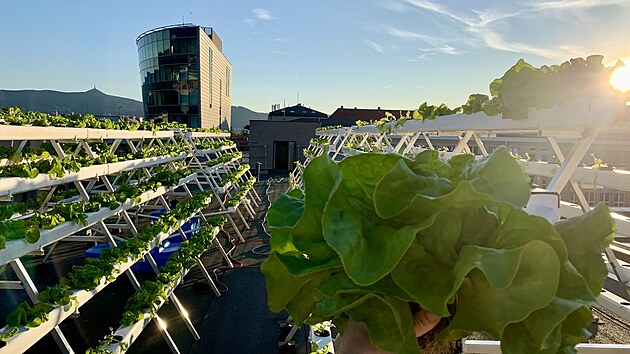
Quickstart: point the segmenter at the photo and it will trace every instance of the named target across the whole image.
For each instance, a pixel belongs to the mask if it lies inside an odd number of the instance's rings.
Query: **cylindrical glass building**
[[[232,66],[222,53],[222,42],[212,29],[190,24],[183,24],[152,29],[141,34],[136,41],[138,51],[145,119],[163,119],[185,123],[191,127],[217,127],[228,128],[231,124],[231,78]]]

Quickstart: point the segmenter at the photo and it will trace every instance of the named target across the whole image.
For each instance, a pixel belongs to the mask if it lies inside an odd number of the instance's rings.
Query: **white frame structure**
[[[110,153],[115,153],[121,144],[126,144],[133,153],[142,147],[161,146],[176,144],[185,147],[178,156],[162,156],[82,167],[77,173],[68,172],[62,177],[54,178],[44,173],[32,179],[12,177],[0,179],[0,199],[7,201],[22,193],[46,189],[47,193],[39,211],[49,208],[49,202],[58,185],[71,185],[79,191],[79,196],[62,202],[89,200],[91,194],[101,191],[114,191],[120,183],[136,183],[152,177],[155,172],[163,168],[175,171],[179,168],[174,162],[181,162],[184,166],[193,167],[195,163],[200,164],[198,157],[204,155],[207,162],[222,155],[222,151],[200,151],[195,148],[196,139],[221,140],[229,138],[229,134],[202,133],[186,133],[178,129],[167,131],[133,131],[75,128],[16,126],[1,125],[0,130],[0,140],[10,141],[19,153],[30,143],[50,142],[59,157],[63,158],[67,155],[62,148],[63,143],[77,143],[73,156],[83,152],[93,158],[99,157],[90,147],[91,142],[106,142]],[[163,186],[154,191],[146,191],[135,202],[129,199],[114,210],[105,208],[87,215],[87,222],[83,225],[70,222],[63,223],[50,230],[40,230],[40,240],[32,244],[23,239],[7,241],[5,249],[0,250],[0,274],[10,265],[19,280],[0,281],[0,291],[25,290],[32,303],[38,303],[39,290],[19,258],[28,254],[45,255],[44,262],[53,251],[58,242],[79,241],[105,242],[114,248],[121,239],[115,230],[128,230],[133,236],[138,235],[137,224],[140,219],[150,220],[152,211],[161,209],[170,210],[168,199],[177,197],[186,199],[192,197],[194,190],[209,190],[200,183],[200,179],[205,178],[205,166],[199,165],[197,171],[182,179],[174,186]],[[81,306],[112,282],[102,278],[100,286],[91,291],[79,290],[74,292],[77,302],[68,307],[54,306],[48,321],[37,327],[28,329],[20,327],[19,332],[7,340],[0,353],[12,353],[23,352],[48,333],[52,334],[62,353],[74,353],[59,327],[60,323],[79,310]],[[198,209],[168,232],[159,234],[151,246],[156,247],[165,239],[179,233],[184,238],[189,238],[181,227],[197,215],[207,225],[206,216],[225,213],[210,210],[211,198],[205,202],[208,207]],[[130,266],[144,259],[157,271],[157,264],[147,250],[141,256],[116,265],[117,272],[114,279],[125,273],[137,291],[140,286]],[[183,279],[183,274],[180,280],[169,293],[169,299],[175,306],[194,339],[199,340],[199,335],[192,324],[185,309],[174,293],[174,289]],[[217,297],[222,295],[201,261],[198,257],[197,264]],[[231,260],[216,236],[219,230],[215,229],[213,244],[218,248],[229,267],[233,267]],[[169,347],[175,353],[179,352],[177,346],[165,329],[163,335]],[[132,326],[133,340],[152,319],[148,318],[143,326]],[[133,180],[121,178],[121,172],[136,172]],[[227,169],[239,167],[236,159],[222,168]],[[258,195],[252,190],[250,199],[257,206]],[[236,225],[230,218],[234,230],[242,237]],[[7,159],[0,161],[0,165],[13,163]],[[10,328],[4,327],[0,332],[5,333]],[[122,327],[116,333],[129,330]]]

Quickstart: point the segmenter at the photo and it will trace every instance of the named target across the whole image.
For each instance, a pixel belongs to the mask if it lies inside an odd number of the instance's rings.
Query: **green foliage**
[[[514,119],[528,119],[529,108],[549,108],[567,100],[580,97],[592,97],[613,96],[618,94],[608,83],[611,72],[620,64],[607,68],[602,64],[603,56],[599,55],[592,55],[585,58],[575,58],[558,65],[535,67],[521,59],[501,77],[494,80],[490,85],[490,92],[493,99],[487,102],[483,109],[489,116],[503,112],[503,118]]]
[[[223,175],[221,179],[218,183],[218,185],[222,187],[227,185],[228,183],[235,184],[239,182],[241,178],[246,172],[250,170],[250,165],[248,164],[243,164],[238,167],[235,171],[229,174],[225,175]]]
[[[231,206],[235,207],[238,206],[243,199],[250,190],[253,189],[255,181],[255,177],[251,177],[248,181],[242,184],[239,189],[231,198],[231,199],[226,202],[226,206],[230,207]]]
[[[9,125],[67,127],[82,128],[125,130],[133,131],[138,130],[156,131],[163,130],[169,130],[173,128],[178,128],[190,131],[199,131],[217,133],[223,133],[225,132],[217,128],[188,128],[185,124],[174,122],[162,122],[156,123],[149,121],[137,122],[133,122],[121,120],[114,121],[104,118],[97,118],[91,114],[59,116],[61,115],[51,115],[39,112],[23,112],[17,107],[9,107],[0,110],[0,120],[5,124]]]
[[[467,102],[461,107],[464,114],[471,114],[477,112],[483,111],[484,105],[489,101],[489,97],[484,94],[471,94],[469,97]]]
[[[337,129],[342,128],[344,128],[340,125],[332,125],[334,126],[330,126],[320,127],[316,128],[316,131],[324,131]]]
[[[590,322],[589,305],[594,304],[606,274],[600,253],[610,241],[615,226],[605,205],[599,205],[588,214],[552,225],[542,218],[521,211],[529,197],[528,179],[506,149],[502,148],[476,162],[471,155],[457,155],[446,162],[439,160],[437,151],[425,151],[412,160],[398,155],[365,154],[347,158],[337,164],[325,156],[314,159],[303,172],[304,191],[295,190],[278,198],[268,211],[267,219],[272,232],[270,257],[261,267],[267,281],[269,307],[274,311],[287,310],[297,322],[315,323],[332,319],[341,329],[348,318],[365,324],[371,341],[382,350],[399,353],[419,353],[408,303],[414,303],[442,317],[451,317],[449,324],[438,332],[441,340],[454,340],[477,330],[501,340],[503,353],[568,352],[585,337],[584,327]]]
[[[238,151],[237,152],[229,153],[216,158],[209,161],[207,163],[208,167],[213,166],[223,163],[227,163],[235,159],[239,159],[243,156],[242,152]]]
[[[146,313],[154,317],[163,301],[166,300],[167,294],[172,288],[183,272],[192,268],[196,263],[197,258],[204,252],[212,246],[216,226],[201,228],[199,231],[192,239],[184,241],[177,252],[170,257],[165,266],[161,267],[156,282],[145,281],[140,289],[127,301],[121,322],[122,325],[129,326],[143,318]],[[221,223],[220,219],[214,219],[215,223]]]
[[[50,305],[43,303],[39,303],[33,306],[29,305],[27,302],[23,302],[18,305],[18,307],[6,316],[7,326],[12,327],[16,327],[23,326],[29,328],[37,327],[48,320],[48,315],[52,308]]]
[[[45,290],[39,293],[39,299],[41,302],[63,306],[68,306],[73,302],[76,306],[77,302],[76,297],[74,297],[69,287],[61,284],[57,284],[49,287]]]
[[[120,322],[127,327],[140,320],[145,313],[148,313],[154,316],[156,315],[160,305],[167,298],[166,290],[167,290],[163,283],[159,282],[145,281],[137,292],[129,298],[125,306],[125,311],[123,315],[123,321]]]
[[[458,107],[451,110],[446,104],[442,103],[440,106],[430,105],[429,106],[427,102],[423,102],[413,113],[413,119],[420,120],[433,120],[439,116],[455,114],[461,112],[462,108]]]
[[[88,354],[110,354],[113,353],[105,348],[114,344],[118,344],[120,347],[120,351],[124,353],[128,348],[128,344],[123,341],[116,339],[114,335],[113,328],[109,328],[110,333],[107,334],[103,339],[98,341],[98,346],[92,348],[88,348],[85,353]]]
[[[235,143],[231,140],[227,139],[223,139],[223,140],[212,141],[203,143],[195,143],[195,147],[199,150],[216,150],[225,147],[235,147]]]
[[[34,243],[38,241],[40,236],[40,229],[52,229],[61,223],[68,221],[83,225],[87,224],[87,213],[99,211],[103,207],[108,207],[112,210],[117,209],[121,204],[131,198],[134,202],[139,202],[139,196],[143,193],[164,186],[176,186],[181,179],[188,176],[193,172],[189,168],[171,172],[166,169],[157,173],[152,177],[136,186],[123,184],[115,192],[101,192],[91,197],[89,201],[81,201],[65,204],[57,204],[49,211],[45,213],[37,213],[28,220],[10,220],[0,221],[0,249],[4,249],[7,241],[26,237],[27,242]],[[15,213],[23,213],[30,207],[25,203],[12,203],[5,206],[0,206],[0,217],[9,217]],[[72,194],[64,192],[63,196]]]
[[[4,221],[0,221],[0,249],[6,248],[6,242],[9,241],[24,238],[30,243],[34,243],[38,241],[40,236],[40,232],[37,226],[37,224],[29,220],[6,220]]]

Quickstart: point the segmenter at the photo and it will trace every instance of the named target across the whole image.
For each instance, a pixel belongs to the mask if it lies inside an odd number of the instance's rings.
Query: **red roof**
[[[378,120],[385,117],[385,113],[388,112],[395,116],[397,118],[404,117],[409,110],[410,114],[413,114],[413,110],[403,109],[381,109],[380,107],[376,109],[345,108],[342,106],[336,110],[333,114],[329,116],[329,119],[349,120],[354,121],[361,120],[363,121]]]

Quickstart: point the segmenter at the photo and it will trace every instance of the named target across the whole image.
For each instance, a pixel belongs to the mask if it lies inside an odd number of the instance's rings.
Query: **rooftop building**
[[[161,119],[183,123],[193,127],[211,128],[219,126],[224,129],[229,129],[231,121],[232,66],[222,51],[222,40],[212,28],[191,24],[182,24],[156,28],[142,33],[136,40],[141,78],[144,110],[146,119]]]

